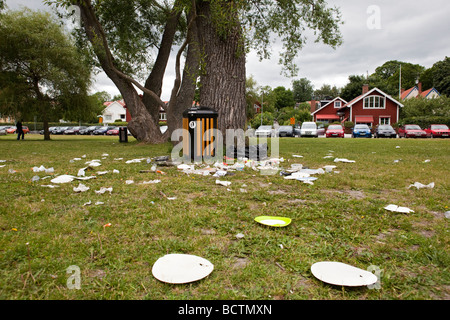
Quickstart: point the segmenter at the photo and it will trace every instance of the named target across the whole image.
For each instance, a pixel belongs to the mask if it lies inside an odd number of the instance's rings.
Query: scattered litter
[[[400,148],[400,146],[396,146],[396,148]]]
[[[168,254],[158,259],[152,267],[152,273],[154,277],[160,281],[167,283],[178,284],[188,283],[190,282],[197,281],[206,277],[213,271],[214,265],[209,261],[203,258],[197,256],[185,254]]]
[[[332,165],[328,165],[323,167],[327,173],[332,172],[334,168],[335,170],[336,166]]]
[[[11,174],[18,172],[17,171],[13,169],[10,169],[7,171]]]
[[[117,174],[121,172],[120,171],[116,169],[113,169],[113,173]]]
[[[74,186],[73,191],[78,192],[84,192],[90,189],[89,187],[85,186],[85,185],[80,183],[77,188],[76,186],[75,188]]]
[[[54,168],[53,167],[49,168],[45,168],[42,164],[40,167],[36,167],[36,166],[32,168],[33,172],[41,172],[52,173],[54,172]]]
[[[159,183],[162,181],[158,179],[154,179],[156,180],[144,181],[141,183],[139,184],[154,184]]]
[[[174,197],[169,197],[164,193],[161,191],[160,190],[160,194],[164,197],[169,200],[175,200],[178,198]]]
[[[446,211],[444,214],[445,217],[449,219],[450,219],[450,211]]]
[[[123,158],[114,158],[114,160],[119,161],[119,160],[123,160]]]
[[[343,158],[336,158],[335,157],[334,162],[340,162],[351,163],[355,163],[355,160],[350,160]]]
[[[91,205],[92,203],[93,202],[89,201],[85,203],[84,202],[83,206]]]
[[[301,158],[303,158],[303,156],[299,155],[292,155],[292,157]]]
[[[52,183],[65,183],[72,182],[74,180],[74,176],[70,175],[61,175],[51,180]]]
[[[38,176],[33,176],[31,180],[33,182],[41,180],[40,179],[40,177]]]
[[[106,223],[108,224],[103,225],[103,228],[110,227],[113,225],[110,223]]]
[[[99,171],[95,173],[97,173],[97,175],[104,175],[108,173],[110,171]]]
[[[427,163],[431,161],[432,160],[427,159],[423,161],[425,162],[423,163]]]
[[[147,158],[138,158],[140,159],[136,159],[128,160],[127,159],[126,164],[133,163],[139,163]]]
[[[434,188],[435,185],[434,182],[432,182],[427,185],[421,184],[423,183],[416,182],[415,183],[410,185],[408,188],[408,189],[414,187],[418,188],[416,189],[425,188]]]
[[[85,164],[89,164],[87,165],[91,167],[96,167],[101,165],[101,160],[94,159],[96,160],[93,160],[85,162]]]
[[[227,186],[231,185],[231,182],[230,181],[226,181],[216,180],[216,184],[222,185],[223,186]]]
[[[227,171],[223,170],[218,170],[212,175],[215,177],[222,177],[226,175],[227,175]]]
[[[7,165],[0,165],[0,168],[2,168],[6,166]]]
[[[340,262],[326,261],[314,263],[311,267],[311,271],[314,276],[318,279],[322,281],[333,285],[344,286],[367,286],[375,284],[378,280],[377,276],[371,272]]]
[[[60,186],[48,185],[41,185],[41,187],[55,188]]]
[[[132,184],[135,182],[132,180],[126,180],[125,183],[128,184]]]
[[[238,233],[238,235],[237,233],[235,237],[238,239],[240,239],[244,238],[244,234],[242,233]]]
[[[332,158],[335,156],[329,155],[326,156],[322,158],[326,159],[328,158]]]
[[[413,210],[406,207],[403,207],[392,204],[391,204],[383,208],[385,209],[394,212],[407,213],[414,212]]]
[[[254,219],[254,220],[259,223],[270,226],[275,227],[284,227],[290,224],[292,219],[284,217],[268,216],[259,216]]]
[[[113,188],[111,187],[105,188],[107,187],[102,187],[98,190],[96,190],[94,191],[98,194],[102,194],[106,192],[107,190],[111,195],[111,193],[113,190]]]
[[[247,190],[243,188],[240,188],[240,192],[243,193],[247,193]]]

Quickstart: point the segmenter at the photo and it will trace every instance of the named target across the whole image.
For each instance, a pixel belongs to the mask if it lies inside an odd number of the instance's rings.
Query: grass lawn
[[[128,143],[119,143],[118,137],[55,136],[48,142],[38,135],[27,135],[25,141],[16,141],[14,136],[0,136],[0,170],[0,298],[8,300],[25,299],[197,299],[292,300],[315,299],[371,300],[450,299],[449,219],[443,214],[450,209],[449,189],[450,140],[432,139],[324,139],[280,138],[280,156],[285,158],[282,168],[298,162],[312,169],[335,164],[337,172],[321,174],[312,186],[277,175],[262,175],[249,168],[219,179],[232,181],[229,188],[216,184],[213,176],[187,175],[172,167],[160,167],[166,174],[139,171],[151,169],[147,161],[126,164],[127,160],[170,155],[170,144],[154,146],[138,144],[132,137]],[[168,253],[186,253],[200,256],[214,263],[214,270],[207,278],[190,284],[174,285],[163,283],[153,277],[151,269],[157,259]],[[313,277],[310,268],[317,261],[340,261],[366,270],[371,266],[380,271],[380,288],[342,287],[327,284]],[[54,168],[54,174],[77,174],[87,160],[100,159],[102,165],[85,174],[90,175],[100,171],[110,171],[94,179],[61,184],[56,188],[41,187],[52,183],[45,172],[33,172],[32,167]],[[254,222],[258,215],[278,215],[291,218],[293,223],[284,228],[267,227]],[[68,289],[69,266],[78,266],[81,273],[81,289]],[[390,203],[411,208],[413,213],[393,213],[382,208]],[[407,188],[415,182],[436,184],[433,189]],[[328,155],[355,160],[355,163],[334,163]],[[78,194],[72,190],[81,182],[91,188]],[[96,194],[101,187],[113,187],[112,193]],[[159,178],[161,183],[141,184]],[[36,174],[42,179],[33,183]],[[168,200],[162,193],[176,200]]]

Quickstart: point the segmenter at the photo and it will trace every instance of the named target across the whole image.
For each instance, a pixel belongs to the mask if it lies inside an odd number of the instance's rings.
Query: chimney
[[[362,93],[363,95],[367,93],[369,90],[369,86],[368,84],[364,84],[362,88]]]
[[[315,100],[311,100],[310,103],[310,109],[311,113],[315,112],[316,110],[316,102]]]
[[[420,82],[418,82],[418,85],[419,95],[423,94],[422,93],[422,83]]]

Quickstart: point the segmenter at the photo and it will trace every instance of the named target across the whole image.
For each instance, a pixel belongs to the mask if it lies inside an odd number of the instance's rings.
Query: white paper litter
[[[132,184],[135,182],[132,180],[126,180],[125,183],[128,184]]]
[[[435,185],[434,182],[432,182],[427,185],[421,184],[423,183],[416,182],[415,183],[410,185],[408,188],[409,190],[409,188],[416,187],[417,189],[426,188],[434,188]]]
[[[111,193],[113,190],[113,188],[112,187],[106,188],[107,187],[101,187],[99,190],[95,190],[95,193],[100,194],[102,194],[106,192],[107,190],[111,195]]]
[[[41,187],[55,188],[60,186],[48,185],[41,185]]]
[[[74,186],[73,191],[78,192],[84,192],[90,189],[89,187],[85,186],[85,185],[80,183],[77,188],[76,186],[75,188]]]
[[[132,163],[140,163],[141,161],[147,159],[145,158],[140,158],[138,159],[127,160],[126,162],[127,164]]]
[[[139,184],[154,184],[159,183],[162,181],[158,179],[155,180],[145,181],[144,181],[141,183]]]
[[[36,166],[32,168],[33,172],[41,172],[52,173],[54,172],[54,168],[53,167],[49,168],[45,168],[42,164],[40,167],[36,167]]]
[[[202,279],[209,275],[214,270],[214,265],[209,261],[203,258],[197,256],[185,254],[168,254],[158,259],[154,264],[152,268],[152,273],[155,278],[163,282],[177,284],[188,283]]]
[[[291,155],[294,157],[299,158],[303,158],[303,156],[299,155]]]
[[[334,162],[340,162],[351,163],[355,163],[355,160],[350,160],[343,158],[336,158],[335,157]]]
[[[66,183],[71,182],[73,181],[75,177],[71,175],[61,175],[57,177],[52,179],[51,182],[54,183]]]
[[[231,185],[231,182],[230,181],[226,181],[216,180],[216,184],[222,185],[223,186],[227,186]]]
[[[377,276],[371,272],[346,264],[339,262],[327,261],[315,263],[311,266],[311,271],[314,276],[318,279],[324,282],[335,285],[344,286],[367,286],[375,284],[378,280]]]
[[[413,210],[406,207],[403,207],[392,204],[390,204],[387,206],[383,208],[389,211],[395,212],[406,213],[414,212]]]
[[[113,173],[117,174],[121,172],[120,171],[116,169],[113,169]]]

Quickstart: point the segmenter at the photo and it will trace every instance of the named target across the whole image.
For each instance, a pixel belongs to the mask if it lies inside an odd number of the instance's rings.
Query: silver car
[[[318,137],[318,135],[317,126],[315,122],[303,122],[300,131],[300,136],[303,137]]]

